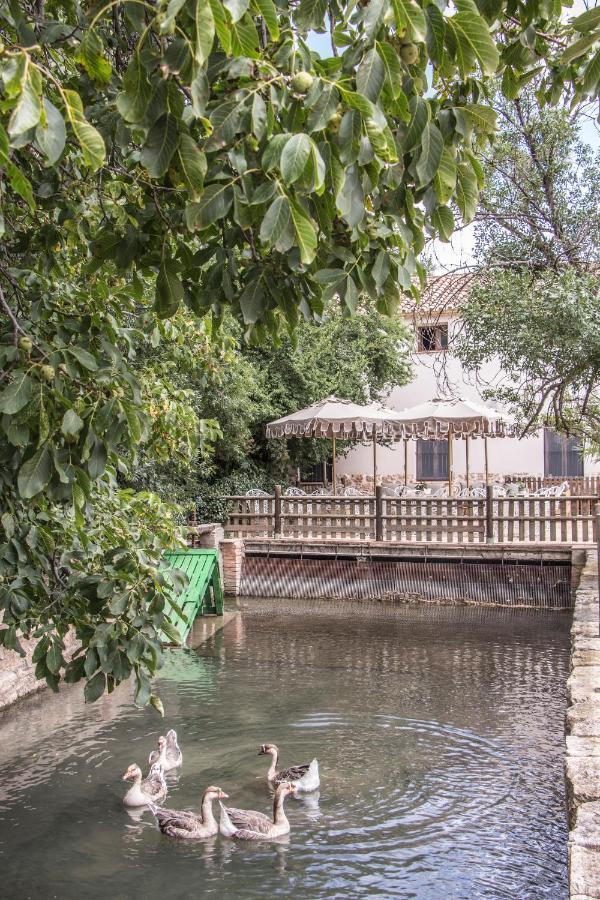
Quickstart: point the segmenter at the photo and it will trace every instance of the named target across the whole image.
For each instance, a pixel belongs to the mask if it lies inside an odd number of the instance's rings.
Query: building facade
[[[437,397],[462,397],[484,403],[479,386],[498,384],[502,377],[499,367],[491,363],[479,373],[479,379],[466,372],[452,352],[453,342],[457,340],[461,330],[460,308],[468,293],[473,275],[452,273],[433,278],[417,308],[405,308],[405,319],[414,332],[414,378],[409,384],[393,389],[385,404],[400,411]],[[490,475],[496,477],[519,475],[551,477],[572,477],[586,475],[600,475],[600,462],[585,455],[578,439],[567,439],[549,429],[541,429],[538,433],[521,439],[507,438],[488,441],[488,465]],[[448,479],[448,455],[446,441],[411,441],[406,446],[407,478],[409,483],[443,481]],[[338,476],[356,485],[373,486],[373,453],[371,445],[358,445],[337,461]],[[403,442],[377,448],[377,469],[380,482],[399,484],[404,480],[405,447]],[[472,479],[483,479],[485,470],[484,440],[469,440],[469,468]],[[464,481],[466,468],[465,440],[453,440],[453,472],[458,481]]]

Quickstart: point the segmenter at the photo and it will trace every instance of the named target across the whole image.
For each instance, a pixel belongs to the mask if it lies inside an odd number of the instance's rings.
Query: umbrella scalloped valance
[[[403,437],[421,439],[444,439],[448,437],[465,437],[500,438],[509,436],[513,433],[514,425],[511,417],[496,410],[466,399],[450,400],[434,399],[398,413],[396,417],[400,424],[400,429]]]
[[[304,409],[281,418],[266,425],[266,434],[268,438],[308,437],[348,439],[358,440],[376,437],[402,438],[402,427],[399,421],[399,414],[376,403],[362,405],[346,400],[330,396]]]

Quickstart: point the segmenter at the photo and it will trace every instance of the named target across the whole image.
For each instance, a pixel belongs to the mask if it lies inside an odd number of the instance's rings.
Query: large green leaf
[[[87,681],[84,690],[85,702],[92,703],[98,700],[104,693],[106,685],[106,674],[102,671],[98,671],[91,679]]]
[[[7,130],[12,139],[23,133],[28,131],[36,126],[39,122],[42,111],[41,99],[33,79],[28,76],[23,82],[19,99],[10,117]]]
[[[314,227],[310,219],[297,204],[291,202],[291,214],[301,259],[303,263],[310,264],[313,260],[315,256],[317,247],[317,235]]]
[[[483,18],[478,14],[474,3],[469,0],[457,0],[456,6],[460,10],[454,16],[445,18],[446,32],[446,40],[449,51],[453,54],[463,80],[474,69],[477,61],[485,74],[494,74],[499,64],[500,58],[496,45],[490,33],[489,27]]]
[[[65,89],[62,93],[66,106],[67,117],[81,148],[84,160],[92,171],[96,171],[103,164],[106,154],[104,140],[98,131],[87,120],[84,114],[81,98],[77,92]]]
[[[289,202],[287,198],[282,196],[278,196],[273,201],[266,213],[261,224],[260,233],[260,238],[263,243],[270,244],[275,244],[284,233],[288,226],[291,214]]]
[[[406,30],[407,36],[414,40],[424,41],[426,33],[426,20],[422,8],[413,0],[392,0],[392,5],[397,26],[401,31]]]
[[[437,172],[434,179],[434,186],[439,203],[445,204],[449,202],[453,195],[455,189],[457,177],[457,169],[454,150],[450,147],[444,147]]]
[[[294,18],[299,28],[303,30],[316,29],[322,25],[327,9],[327,0],[301,0],[294,14]]]
[[[160,318],[167,318],[173,315],[177,310],[184,297],[184,292],[182,284],[176,272],[169,266],[164,263],[160,267],[156,282],[155,300],[154,307],[157,313]]]
[[[254,21],[247,12],[242,19],[229,25],[231,37],[231,51],[234,56],[242,56],[255,59],[260,57],[257,31]]]
[[[228,55],[232,52],[232,40],[231,33],[227,19],[225,10],[221,0],[209,0],[213,16],[215,29],[219,41],[224,52]]]
[[[169,167],[172,158],[177,148],[180,138],[175,117],[168,112],[159,118],[152,127],[149,132],[141,154],[141,161],[152,177],[158,178],[165,174]]]
[[[396,99],[402,92],[402,65],[398,55],[393,47],[388,43],[384,41],[376,41],[375,46],[384,67],[386,84],[392,96]]]
[[[319,131],[325,128],[337,110],[339,99],[339,92],[335,86],[331,84],[325,84],[315,104],[311,109],[307,119],[307,127],[309,132]]]
[[[138,49],[135,50],[122,81],[123,89],[117,96],[117,108],[125,120],[129,122],[140,122],[144,117],[152,93],[152,89],[145,66],[141,61]]]
[[[19,494],[24,499],[30,499],[36,496],[46,487],[50,480],[52,472],[52,459],[50,451],[47,444],[37,450],[33,456],[23,463],[19,471],[17,481]]]
[[[44,113],[43,121],[38,122],[36,130],[36,140],[49,165],[53,165],[61,156],[65,146],[66,138],[66,129],[64,120],[60,111],[45,97],[43,101]]]
[[[346,171],[344,182],[341,190],[336,197],[336,202],[337,208],[340,214],[350,227],[355,227],[362,221],[365,212],[363,188],[361,182],[359,171],[357,165],[352,165]]]
[[[260,275],[249,283],[244,289],[239,299],[239,302],[244,322],[247,325],[255,324],[262,316],[266,306],[265,299],[265,292],[263,282],[263,276]]]
[[[562,64],[567,64],[585,54],[590,47],[600,41],[600,27],[597,31],[591,32],[586,34],[566,48],[562,55],[561,60]]]
[[[477,209],[479,194],[477,182],[477,178],[471,168],[464,164],[460,164],[458,171],[458,181],[456,191],[456,201],[464,223],[467,224],[474,219]]]
[[[432,223],[435,227],[441,241],[446,243],[450,241],[454,228],[454,217],[451,209],[447,206],[438,206],[432,216]]]
[[[10,184],[13,189],[21,198],[25,200],[28,205],[31,212],[35,211],[35,202],[31,183],[25,174],[10,160],[6,165],[6,171]]]
[[[88,75],[93,81],[97,81],[101,84],[107,84],[110,80],[112,72],[112,66],[109,60],[104,57],[104,47],[102,39],[98,31],[94,28],[89,28],[84,31],[77,57],[78,62],[84,67]]]
[[[575,31],[583,34],[596,29],[600,28],[600,6],[596,5],[594,8],[590,9],[571,20],[571,23]]]
[[[430,112],[429,106],[426,101],[419,97],[412,99],[410,104],[412,117],[403,142],[403,148],[405,152],[413,150],[421,143],[422,134],[429,120]]]
[[[374,103],[376,103],[382,88],[385,76],[384,62],[374,46],[364,55],[357,70],[356,77],[356,86],[359,93],[365,96]]]
[[[209,0],[196,0],[194,23],[195,27],[194,56],[196,61],[199,65],[203,65],[208,59],[212,49],[215,33],[215,22],[212,9]]]
[[[277,10],[273,0],[254,0],[255,5],[264,20],[272,40],[277,42],[279,39],[280,33],[277,16]]]
[[[384,16],[388,8],[388,0],[370,0],[365,10],[362,21],[365,35],[368,41],[371,41],[376,35],[383,22]]]
[[[0,395],[0,413],[4,413],[10,415],[17,413],[26,406],[32,395],[32,381],[26,372],[20,371],[13,373],[13,379],[9,385],[4,389]]]
[[[195,201],[199,199],[203,191],[204,179],[207,168],[206,156],[199,148],[194,140],[188,134],[182,134],[180,140],[177,150],[177,160],[187,188],[190,198]]]
[[[416,169],[419,180],[420,186],[424,186],[432,180],[438,169],[442,155],[444,145],[442,136],[438,127],[432,123],[428,123],[423,132],[421,138],[421,152],[416,165]]]
[[[199,202],[189,204],[186,210],[186,220],[188,227],[192,230],[201,230],[208,227],[220,219],[224,218],[229,210],[233,201],[233,190],[230,183],[216,183],[208,185],[205,189]]]
[[[307,134],[300,133],[292,136],[287,142],[283,148],[281,155],[280,168],[282,176],[286,183],[290,185],[296,181],[302,174],[305,168],[309,158],[311,150],[311,141]]]

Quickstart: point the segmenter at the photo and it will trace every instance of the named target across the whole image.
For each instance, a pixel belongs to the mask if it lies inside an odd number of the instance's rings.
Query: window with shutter
[[[549,477],[580,477],[584,475],[582,445],[580,439],[576,437],[567,438],[547,428],[544,432],[545,475]]]
[[[418,440],[416,448],[416,461],[417,479],[421,481],[426,480],[446,480],[448,477],[448,444],[447,440]]]

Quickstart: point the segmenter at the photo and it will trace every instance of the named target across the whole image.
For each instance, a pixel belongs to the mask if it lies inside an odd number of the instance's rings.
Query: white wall
[[[438,396],[459,396],[485,403],[473,378],[464,373],[457,359],[450,353],[414,353],[414,378],[410,384],[393,389],[385,404],[397,410],[402,410]],[[544,475],[544,446],[543,431],[537,435],[519,440],[514,438],[488,440],[489,474],[503,475],[514,474]],[[337,468],[338,478],[344,475],[359,475],[372,476],[373,468],[372,445],[359,445],[344,458],[338,457]],[[389,447],[379,446],[377,452],[378,472],[379,476],[397,476],[398,481],[402,481],[404,468],[404,448],[402,442]],[[470,473],[484,474],[484,441],[473,438],[470,442],[469,457]],[[455,475],[465,475],[465,457],[464,440],[454,440],[453,467]],[[408,478],[416,480],[416,444],[411,440],[408,445]],[[501,373],[493,363],[482,369],[481,378],[487,383],[500,379]],[[584,474],[600,474],[600,462],[585,458]],[[450,323],[450,341],[458,322]]]

